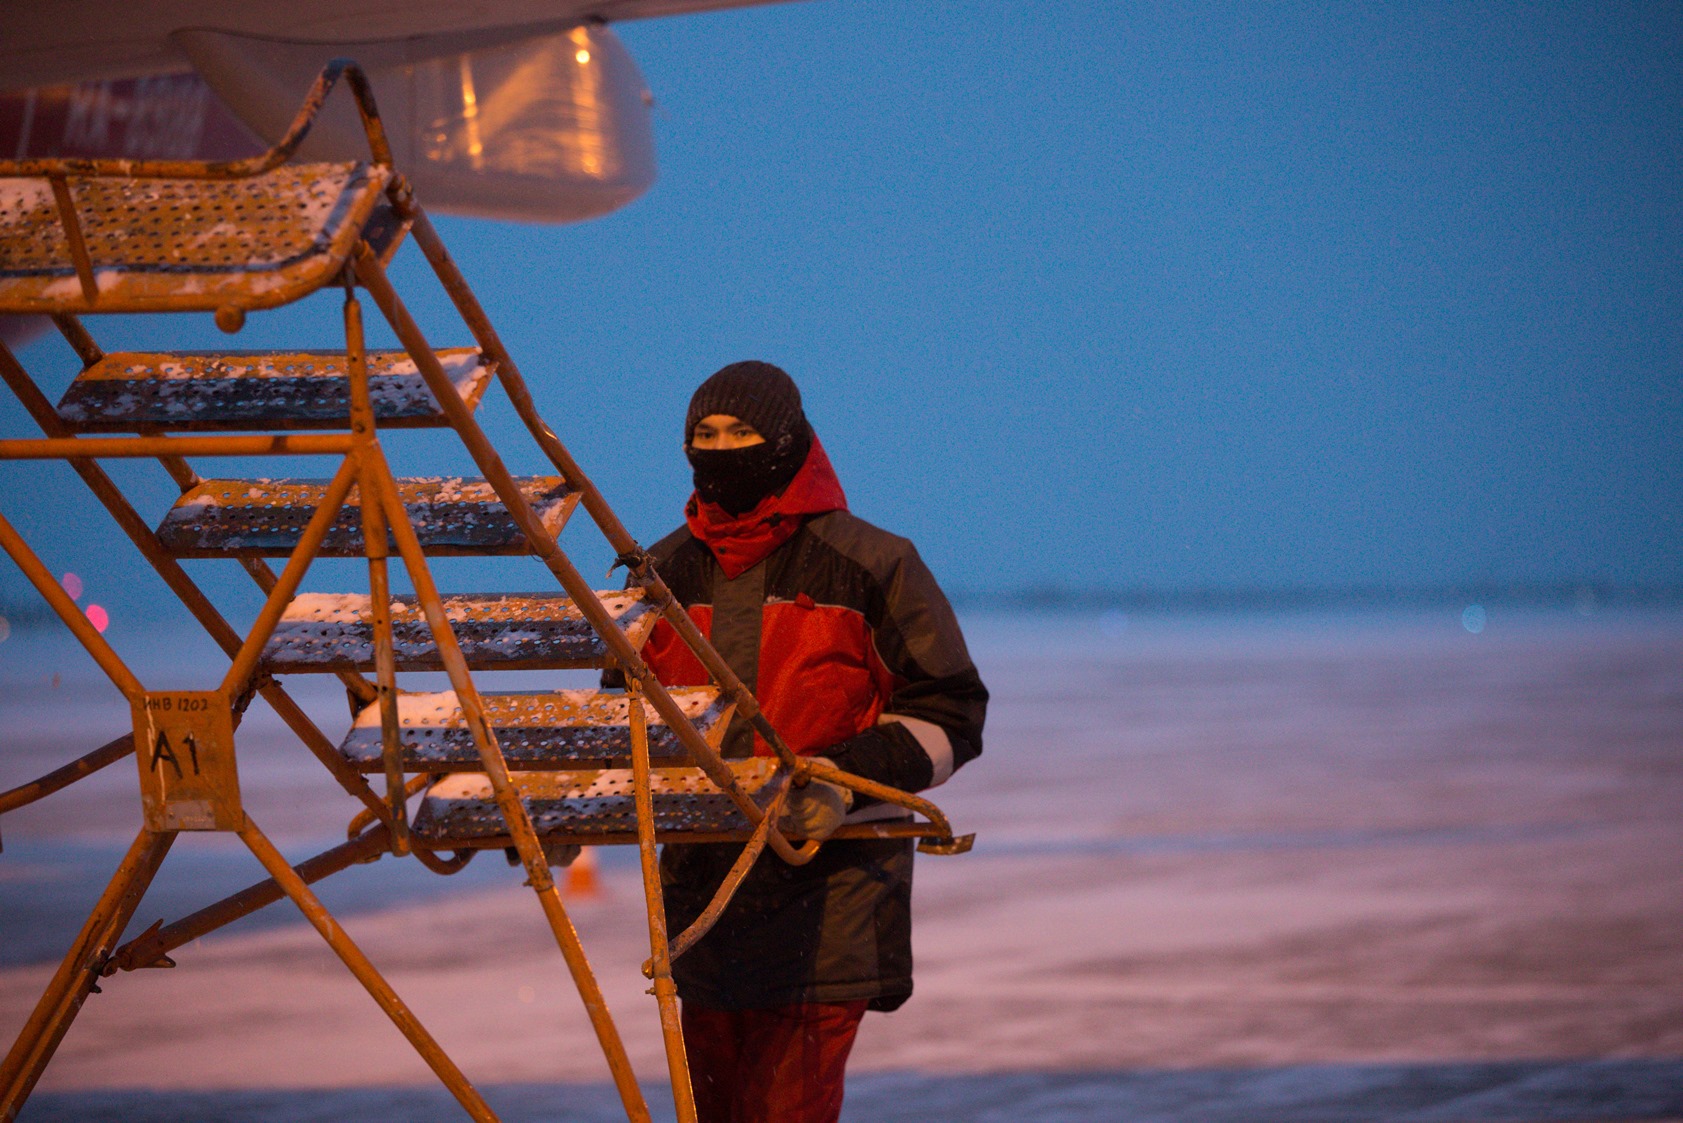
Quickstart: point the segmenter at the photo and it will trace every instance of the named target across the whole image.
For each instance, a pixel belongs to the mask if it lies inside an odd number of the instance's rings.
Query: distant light
[[[575,57],[576,61],[580,64],[589,64],[591,57],[590,52],[585,49],[581,49],[576,52]]]
[[[97,631],[103,634],[109,625],[109,617],[107,611],[97,604],[90,604],[86,610],[87,617]]]
[[[1588,586],[1582,586],[1575,591],[1574,596],[1575,607],[1578,614],[1585,616],[1593,615],[1597,607],[1597,600],[1595,590]]]
[[[79,599],[85,589],[80,577],[72,572],[67,572],[61,576],[61,584],[64,589],[73,600]]]
[[[1111,609],[1106,611],[1101,615],[1099,623],[1101,634],[1110,639],[1120,638],[1125,633],[1128,626],[1128,618],[1127,613],[1118,609]]]
[[[468,55],[464,54],[459,58],[460,91],[462,103],[462,116],[466,132],[468,153],[471,165],[475,171],[482,170],[484,147],[478,119],[479,113],[475,83]]]
[[[1484,630],[1487,620],[1486,610],[1480,605],[1473,604],[1466,607],[1463,612],[1461,618],[1462,625],[1466,631],[1472,634],[1479,634]]]
[[[8,619],[4,615],[0,615],[0,643],[5,642],[9,637],[11,633],[11,626]]]

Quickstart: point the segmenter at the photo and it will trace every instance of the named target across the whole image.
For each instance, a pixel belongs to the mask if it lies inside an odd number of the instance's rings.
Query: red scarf
[[[788,486],[779,494],[768,496],[750,511],[735,516],[693,493],[685,507],[686,522],[692,534],[710,548],[728,579],[735,579],[773,552],[796,532],[804,517],[847,508],[845,495],[827,456],[815,434],[808,456]]]

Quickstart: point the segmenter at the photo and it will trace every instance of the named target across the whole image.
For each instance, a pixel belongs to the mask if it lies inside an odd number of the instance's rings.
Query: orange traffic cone
[[[584,847],[577,858],[567,868],[567,872],[562,891],[565,896],[580,899],[603,896],[604,890],[598,875],[596,858],[592,847]]]

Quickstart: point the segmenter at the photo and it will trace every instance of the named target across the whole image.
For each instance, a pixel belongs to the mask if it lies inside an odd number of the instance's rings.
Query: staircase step
[[[538,832],[561,840],[598,844],[635,842],[636,820],[632,773],[628,768],[584,771],[513,773],[512,779]],[[416,839],[426,845],[478,848],[508,845],[508,831],[486,775],[460,772],[440,779],[429,788],[412,825]],[[697,768],[654,768],[651,783],[656,831],[664,841],[703,841],[746,836],[750,824],[728,797]],[[776,774],[777,761],[768,757],[726,761],[743,789],[762,806],[770,801],[767,786]]]
[[[328,481],[303,479],[206,480],[180,497],[156,531],[165,548],[180,558],[283,557],[290,553],[325,494]],[[397,479],[398,491],[425,552],[436,556],[528,554],[529,545],[489,484],[481,478],[432,478]],[[518,486],[552,534],[558,533],[580,498],[558,477],[519,478]],[[364,548],[358,495],[354,490],[324,539],[321,556],[360,556]]]
[[[470,668],[518,670],[600,666],[608,651],[572,599],[556,594],[455,594],[442,597],[448,620]],[[370,597],[356,594],[301,594],[290,603],[263,651],[261,668],[271,673],[370,671],[375,665]],[[442,664],[415,596],[397,596],[390,603],[397,668],[402,671],[441,670]],[[639,590],[597,592],[598,599],[635,646],[640,648],[659,617]]]
[[[44,176],[6,179],[0,196],[0,313],[199,311],[269,308],[288,303],[334,281],[379,204],[392,171],[385,167],[349,162],[288,164],[256,176],[225,180],[70,176],[69,190],[94,274],[96,295],[89,301],[77,274],[49,181]]]
[[[79,432],[340,429],[349,428],[349,376],[344,352],[240,352],[112,353],[77,376],[58,405],[59,416]],[[371,398],[377,422],[381,427],[417,427],[445,425],[445,418],[413,360],[404,350],[367,353]],[[435,353],[468,408],[476,407],[495,368],[473,348],[451,348]]]
[[[513,770],[562,769],[603,769],[630,765],[629,695],[588,690],[561,690],[547,693],[487,693],[480,696],[508,767]],[[454,691],[399,695],[398,702],[405,772],[478,771],[482,764]],[[722,700],[716,687],[673,690],[671,696],[714,749],[719,747],[735,704]],[[383,771],[380,717],[378,704],[364,708],[339,749],[360,772],[377,773]],[[645,700],[650,755],[655,764],[686,765],[690,762],[677,737]]]

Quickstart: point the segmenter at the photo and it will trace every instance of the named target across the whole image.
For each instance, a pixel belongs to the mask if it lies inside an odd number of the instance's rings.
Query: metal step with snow
[[[512,773],[511,778],[538,833],[556,841],[595,844],[635,842],[636,820],[632,771],[624,768],[585,771]],[[414,840],[429,847],[471,849],[508,846],[508,831],[487,775],[458,772],[431,784],[411,827]],[[726,841],[745,837],[750,829],[746,818],[727,795],[697,768],[653,768],[651,779],[655,829],[661,841]],[[769,804],[778,767],[774,758],[757,757],[726,762],[740,785],[761,807]]]
[[[509,770],[606,769],[630,766],[630,695],[591,690],[560,690],[541,693],[482,693],[484,709]],[[397,702],[404,771],[413,773],[478,771],[482,764],[455,692],[400,694]],[[671,690],[673,700],[715,751],[721,743],[735,707],[714,686]],[[339,749],[359,772],[377,773],[383,770],[380,713],[378,704],[363,709]],[[691,762],[676,736],[645,698],[644,709],[651,759],[656,765],[681,766]]]
[[[270,308],[294,301],[334,280],[374,217],[392,173],[389,167],[359,162],[291,164],[245,178],[224,179],[69,175],[62,182],[63,199],[47,176],[0,179],[0,313],[143,312]]]
[[[571,599],[559,594],[535,593],[501,594],[449,594],[441,597],[447,619],[470,669],[535,670],[601,666],[607,655],[606,645]],[[374,634],[370,597],[359,594],[301,594],[289,604],[262,652],[260,668],[272,674],[374,670]],[[416,597],[399,595],[389,601],[397,670],[402,671],[442,670],[442,664]],[[636,648],[640,648],[660,616],[637,589],[596,593],[599,602]]]
[[[111,353],[78,375],[59,402],[58,413],[70,428],[79,432],[188,431],[339,429],[349,428],[349,376],[344,352],[237,352]],[[443,413],[411,357],[402,350],[368,352],[367,361],[370,394],[377,423],[382,427],[427,427],[447,424]],[[477,407],[495,367],[474,348],[450,348],[435,352],[459,397],[471,408]]]
[[[184,558],[281,557],[288,556],[324,497],[328,481],[297,479],[205,480],[179,498],[156,531],[161,542],[175,556]],[[433,477],[397,480],[398,492],[425,552],[436,556],[529,554],[530,545],[488,482],[479,478]],[[551,534],[558,534],[580,498],[558,476],[518,478],[518,487]],[[320,556],[362,556],[363,538],[358,494],[353,491],[325,538]]]

